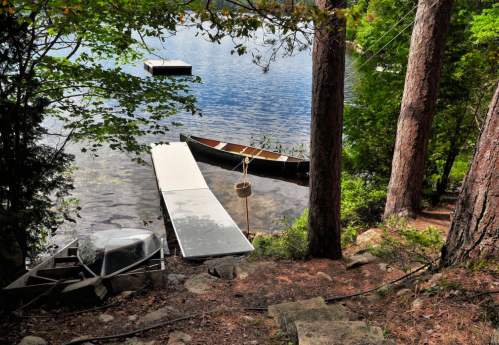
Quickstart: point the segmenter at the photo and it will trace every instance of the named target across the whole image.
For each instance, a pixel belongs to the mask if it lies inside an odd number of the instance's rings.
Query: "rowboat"
[[[89,236],[84,245],[79,248],[78,253],[78,259],[85,269],[93,276],[100,276],[105,279],[126,271],[138,265],[152,257],[162,249],[162,243],[152,231],[141,229],[128,229],[114,230],[116,229],[96,232]]]
[[[193,154],[197,154],[226,162],[234,165],[240,164],[245,157],[250,158],[249,171],[257,170],[270,175],[287,176],[306,173],[309,173],[309,160],[299,158],[252,147],[230,143],[223,142],[180,133],[180,140],[187,143]]]
[[[97,267],[86,261],[83,265],[79,260],[81,248],[86,247],[85,251],[91,252],[91,243],[95,244],[95,240],[87,241],[80,249],[78,239],[74,239],[57,253],[51,256],[3,289],[4,300],[14,307],[43,295],[43,301],[54,299],[60,299],[64,292],[77,284],[81,284],[82,280],[96,275],[97,271],[89,271],[88,266]],[[146,281],[157,287],[165,286],[166,272],[164,260],[163,239],[159,239],[149,231],[140,229],[133,229],[143,233],[144,246],[132,240],[128,240],[128,247],[125,243],[126,239],[122,236],[124,246],[114,249],[115,256],[110,260],[111,256],[106,257],[101,262],[111,262],[119,256],[125,259],[126,264],[108,265],[109,268],[104,270],[105,276],[100,278],[107,290],[116,293],[141,288]],[[107,232],[132,235],[126,229],[118,230],[114,229]],[[151,245],[147,243],[147,237],[152,240],[154,249],[151,250]],[[137,256],[143,258],[136,261]]]

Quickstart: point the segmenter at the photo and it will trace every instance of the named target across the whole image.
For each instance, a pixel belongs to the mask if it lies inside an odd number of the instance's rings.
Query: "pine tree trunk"
[[[342,258],[341,247],[341,235],[340,212],[342,138],[345,64],[345,42],[346,20],[333,16],[328,22],[318,27],[314,38],[313,59],[312,101],[311,110],[311,146],[310,169],[310,188],[308,232],[309,249],[312,256],[334,259]],[[317,0],[316,4],[323,10],[345,6],[346,2],[342,0]],[[332,31],[326,30],[326,25],[331,25]]]
[[[411,42],[408,65],[400,115],[398,123],[394,155],[385,211],[385,219],[392,216],[399,217],[414,218],[420,210],[421,192],[423,182],[424,166],[428,145],[442,68],[445,46],[454,0],[420,0],[416,16],[417,20],[414,27]]]
[[[474,153],[461,189],[448,236],[446,246],[442,253],[442,265],[446,266],[487,255],[495,258],[499,257],[499,84],[488,110],[486,118],[482,126],[482,131],[477,143]]]

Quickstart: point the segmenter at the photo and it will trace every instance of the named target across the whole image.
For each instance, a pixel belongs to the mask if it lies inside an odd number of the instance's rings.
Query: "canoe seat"
[[[217,149],[221,149],[227,145],[227,143],[223,143],[221,142],[216,146],[213,148]]]
[[[286,160],[290,157],[282,155],[278,158],[277,157],[277,161],[288,161]]]

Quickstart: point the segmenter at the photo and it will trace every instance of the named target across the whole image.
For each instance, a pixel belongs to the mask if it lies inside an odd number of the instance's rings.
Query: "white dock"
[[[168,145],[152,146],[152,158],[159,188],[164,200],[184,258],[189,259],[247,253],[254,249],[236,224],[211,191],[203,177],[191,152],[186,143],[182,142],[175,142]]]
[[[179,60],[145,60],[144,63],[144,69],[148,72],[153,76],[160,75],[192,75],[192,65],[191,65]]]

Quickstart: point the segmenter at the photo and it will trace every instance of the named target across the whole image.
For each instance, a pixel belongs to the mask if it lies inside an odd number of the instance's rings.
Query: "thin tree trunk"
[[[481,134],[479,138],[460,193],[451,225],[446,245],[442,253],[442,266],[446,266],[472,259],[477,259],[486,255],[496,258],[499,256],[499,85],[498,85],[484,121]]]
[[[313,71],[311,117],[310,197],[309,204],[308,238],[310,254],[315,257],[338,259],[342,258],[341,243],[340,207],[342,138],[344,89],[345,57],[345,43],[346,21],[335,16],[316,29],[313,51]],[[347,3],[342,0],[316,0],[317,5],[321,10],[339,8]],[[333,28],[329,32],[326,28],[327,24]]]
[[[398,123],[396,140],[390,180],[384,217],[386,218],[393,216],[398,217],[414,218],[420,210],[421,192],[423,182],[424,166],[428,145],[442,68],[445,46],[454,0],[420,0],[416,16],[417,20],[414,27],[411,42],[408,65],[400,115]]]

